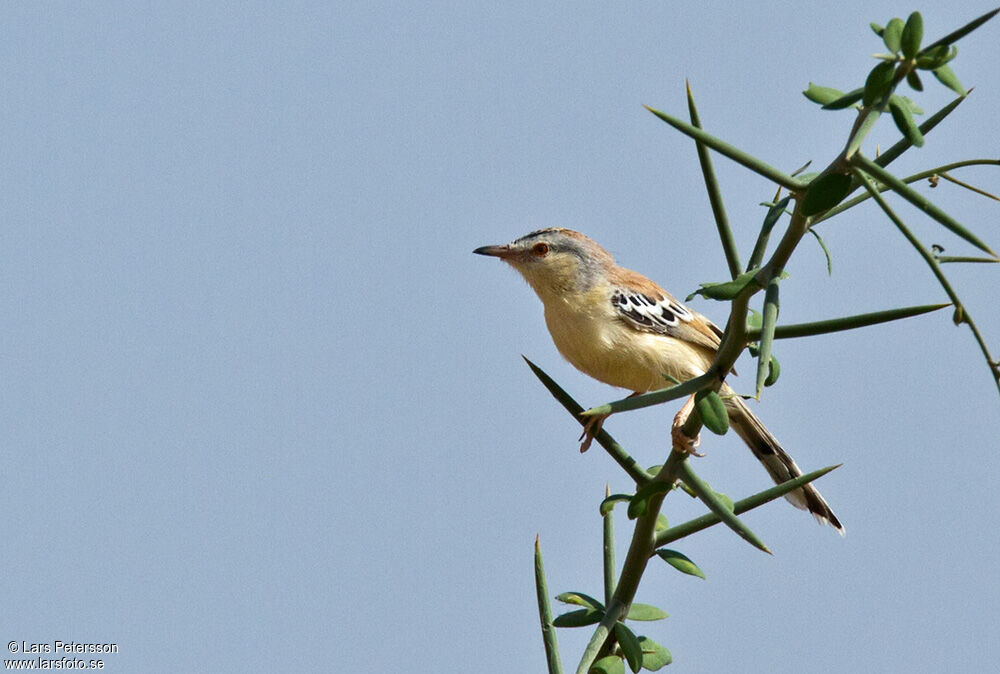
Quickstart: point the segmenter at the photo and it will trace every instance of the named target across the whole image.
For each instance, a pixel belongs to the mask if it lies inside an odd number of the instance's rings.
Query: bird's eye
[[[550,249],[549,245],[543,242],[535,244],[532,248],[532,253],[537,257],[543,257],[548,254]]]

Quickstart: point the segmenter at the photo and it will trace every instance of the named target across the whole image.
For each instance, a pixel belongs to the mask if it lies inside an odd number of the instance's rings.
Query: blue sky
[[[527,354],[587,406],[621,397],[562,362],[547,336],[537,299],[513,271],[470,252],[546,225],[578,228],[679,296],[727,274],[691,143],[641,108],[642,104],[685,115],[684,80],[690,78],[706,129],[785,170],[834,157],[851,125],[850,112],[823,112],[800,95],[809,81],[849,90],[863,80],[881,44],[867,26],[921,8],[931,39],[992,8],[979,1],[949,9],[880,2],[711,4],[696,11],[673,4],[399,3],[9,3],[3,6],[2,181],[0,408],[5,535],[0,634],[9,641],[117,642],[106,671],[542,671],[544,663],[534,604],[531,545],[540,533],[551,590],[600,593],[600,497],[630,487],[627,477],[599,450],[577,453],[578,427],[536,382],[519,357]],[[718,527],[677,545],[707,572],[706,582],[653,565],[637,597],[672,614],[644,631],[673,651],[677,671],[982,671],[1000,656],[994,625],[1000,548],[995,533],[1000,400],[971,335],[941,313],[863,331],[777,344],[783,375],[755,409],[805,470],[844,463],[817,484],[849,530],[845,540],[781,501],[745,517],[776,554],[767,557]],[[924,264],[874,208],[865,206],[821,228],[835,262],[830,278],[819,246],[805,240],[782,286],[782,322],[797,322],[946,299]],[[999,22],[963,40],[955,71],[975,91],[951,118],[894,166],[901,176],[958,159],[997,156]],[[705,438],[696,468],[716,488],[738,498],[769,486],[768,478],[735,436]],[[719,157],[716,166],[740,249],[747,256],[774,186]],[[996,353],[1000,352],[999,269],[982,265],[946,269]],[[655,408],[609,420],[607,427],[644,465],[663,460],[672,408]],[[944,183],[922,190],[997,249],[999,205]],[[922,239],[962,255],[969,247],[901,202],[899,210]],[[574,667],[587,633],[560,631],[564,665]],[[929,80],[915,99],[931,112],[951,97]],[[700,513],[697,503],[671,496],[665,512],[675,522]],[[957,176],[997,192],[996,169],[967,169]],[[899,135],[886,119],[865,149],[888,147]],[[698,299],[691,306],[721,322],[727,307]],[[749,360],[734,385],[749,391]]]

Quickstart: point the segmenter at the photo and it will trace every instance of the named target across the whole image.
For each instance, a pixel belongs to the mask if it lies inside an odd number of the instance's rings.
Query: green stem
[[[536,593],[544,647],[546,652],[548,674],[562,674],[562,667],[558,647],[556,631],[553,621],[551,606],[542,560],[539,539],[536,535],[534,559],[536,587]]]
[[[648,482],[651,477],[624,449],[608,432],[603,429],[593,437],[639,486]],[[549,391],[581,425],[587,423],[580,416],[583,412],[582,406],[576,401],[540,368],[523,355],[522,357],[532,371]]]
[[[904,184],[911,184],[957,168],[981,165],[1000,165],[1000,160],[986,159],[975,159],[951,163],[914,174],[901,179]],[[812,220],[813,226],[853,207],[871,198],[870,194],[866,192],[842,203]],[[880,192],[888,191],[890,187],[880,184],[878,188]]]
[[[605,604],[610,602],[614,592],[616,584],[613,508],[609,508],[607,512],[603,517],[603,565],[604,587],[604,598]],[[609,485],[606,485],[605,499],[610,495]]]
[[[996,263],[1000,262],[1000,259],[992,258],[987,258],[968,256],[941,256],[939,255],[935,257],[939,263]]]
[[[852,158],[851,163],[853,167],[861,169],[887,186],[894,192],[941,224],[954,233],[981,250],[993,256],[998,257],[990,248],[975,235],[922,195],[909,187],[901,180],[868,158],[858,153]],[[877,194],[877,190],[873,193],[869,190],[873,197]]]
[[[710,385],[717,378],[711,373],[707,373],[671,387],[635,396],[631,396],[580,412],[584,416],[608,415],[620,412],[638,409],[677,399],[690,395]]]
[[[786,174],[745,152],[705,132],[699,128],[648,106],[644,106],[647,110],[686,135],[706,145],[712,149],[776,183],[794,191],[805,188],[805,183]]]
[[[689,463],[685,462],[679,465],[679,478],[692,489],[701,501],[730,528],[742,538],[755,547],[771,555],[771,553],[767,546],[740,520],[736,517],[735,513],[727,509],[726,505],[716,496],[713,490],[696,475]]]
[[[780,325],[776,326],[774,333],[774,339],[781,339],[805,337],[859,328],[911,317],[938,310],[951,305],[947,303],[900,308],[856,315],[807,323]],[[761,335],[761,329],[748,329],[748,340],[757,341]]]
[[[734,238],[725,209],[721,192],[708,149],[702,142],[696,140],[696,149],[714,217],[732,279],[740,274],[740,265],[739,256]],[[689,116],[694,127],[701,128],[700,118],[695,104],[689,82],[686,82],[686,87],[689,111]]]
[[[924,259],[955,306],[957,321],[966,323],[972,332],[986,361],[1000,393],[1000,366],[992,357],[984,339],[956,293],[947,279],[933,255],[909,229],[883,198],[864,172],[857,168],[852,168],[854,174],[904,236]]]
[[[775,486],[734,503],[733,514],[738,515],[777,499],[807,483],[811,482],[839,467],[838,464],[803,475]],[[722,522],[722,518],[714,513],[708,513],[678,525],[659,531],[654,538],[654,548],[660,547]]]
[[[616,588],[611,598],[607,603],[604,616],[587,645],[577,670],[577,674],[586,674],[597,658],[610,647],[614,626],[617,621],[624,619],[633,600],[643,573],[654,549],[655,525],[667,492],[660,492],[651,496],[646,510],[643,515],[637,518],[631,541]],[[671,485],[676,480],[679,465],[686,460],[687,454],[673,450],[653,480]]]

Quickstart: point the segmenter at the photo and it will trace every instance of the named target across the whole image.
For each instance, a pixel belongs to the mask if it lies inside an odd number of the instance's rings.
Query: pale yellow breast
[[[605,290],[596,288],[587,295],[565,296],[543,298],[546,323],[556,346],[562,355],[579,370],[601,382],[633,391],[643,392],[667,387],[671,384],[664,374],[683,381],[702,374],[711,364],[712,354],[701,347],[664,335],[637,330],[620,319]]]

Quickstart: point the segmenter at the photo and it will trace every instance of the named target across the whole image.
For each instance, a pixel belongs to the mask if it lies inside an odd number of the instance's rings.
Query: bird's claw
[[[596,415],[589,418],[584,425],[583,431],[579,439],[582,441],[579,452],[584,453],[589,449],[594,437],[601,431],[604,421],[610,415]]]
[[[674,450],[682,452],[698,457],[702,457],[706,454],[697,452],[696,449],[700,443],[700,433],[693,438],[684,433],[683,427],[687,420],[694,406],[694,396],[691,396],[675,417],[671,429],[672,446]]]
[[[695,438],[691,438],[685,434],[680,426],[672,426],[671,432],[672,440],[672,446],[674,450],[683,452],[699,458],[706,455],[695,450],[700,444],[700,432]]]

